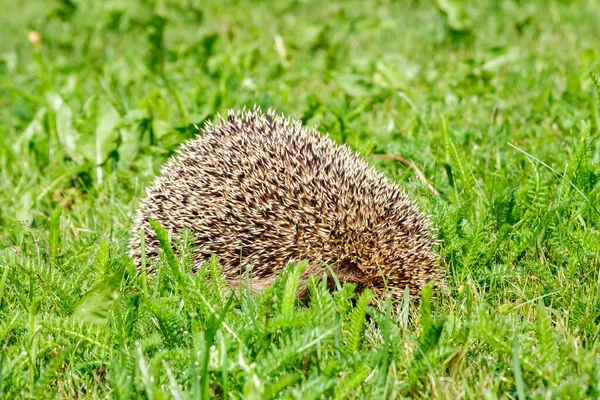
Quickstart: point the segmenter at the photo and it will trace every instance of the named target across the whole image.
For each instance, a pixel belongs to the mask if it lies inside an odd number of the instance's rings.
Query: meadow
[[[98,2],[71,0],[0,1],[0,342],[0,393],[3,398],[114,398],[118,399],[209,398],[398,398],[571,399],[600,397],[600,22],[600,4],[596,0],[502,1],[415,0],[333,1],[300,0],[285,2],[250,1],[142,0]],[[350,284],[330,293],[320,276],[309,280],[310,302],[297,303],[299,262],[262,293],[233,293],[223,281],[216,258],[197,274],[189,274],[189,237],[166,245],[159,275],[138,275],[126,250],[135,211],[146,187],[182,142],[197,135],[196,127],[228,111],[256,104],[296,118],[354,149],[403,188],[431,218],[440,242],[436,249],[447,278],[445,291],[427,287],[419,298],[383,299],[379,307],[370,306],[369,294],[356,294]],[[410,159],[423,173],[430,187],[410,168],[386,155]]]

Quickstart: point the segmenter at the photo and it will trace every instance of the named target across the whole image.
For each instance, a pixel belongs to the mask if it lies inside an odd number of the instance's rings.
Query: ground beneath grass
[[[438,1],[249,2],[235,1],[1,1],[0,25],[0,375],[0,389],[5,398],[323,398],[596,398],[600,396],[600,155],[599,126],[600,4],[593,0],[532,2],[512,0],[482,2]],[[228,110],[256,104],[293,116],[355,149],[409,193],[438,228],[440,264],[447,274],[447,291],[426,290],[419,304],[406,298],[371,308],[368,295],[356,296],[351,285],[331,294],[321,280],[311,280],[309,305],[295,303],[301,264],[292,268],[263,294],[231,293],[214,261],[198,274],[187,274],[189,246],[179,242],[182,257],[165,258],[158,276],[141,279],[127,255],[127,239],[139,198],[167,158],[205,122]],[[439,197],[408,167],[377,155],[400,155],[418,166]]]

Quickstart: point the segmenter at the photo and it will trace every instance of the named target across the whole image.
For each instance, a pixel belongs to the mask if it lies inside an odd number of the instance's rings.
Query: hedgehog
[[[207,123],[200,135],[188,141],[162,169],[160,174],[148,188],[139,208],[132,231],[130,254],[139,270],[141,263],[140,229],[144,227],[146,258],[157,259],[161,246],[148,220],[155,220],[176,237],[186,230],[193,232],[193,271],[200,269],[212,255],[216,255],[226,280],[233,287],[245,286],[249,273],[252,291],[259,291],[271,284],[279,273],[291,263],[306,260],[307,264],[302,276],[303,285],[310,275],[324,276],[333,271],[341,283],[354,283],[358,292],[368,288],[379,295],[390,292],[396,298],[402,297],[407,287],[413,297],[431,280],[438,287],[443,277],[433,250],[436,240],[428,217],[422,214],[401,188],[389,180],[349,148],[314,130],[303,127],[301,122],[287,118],[270,109],[266,114],[256,107],[251,111],[231,112],[215,124]],[[154,271],[153,263],[149,263],[148,274]]]

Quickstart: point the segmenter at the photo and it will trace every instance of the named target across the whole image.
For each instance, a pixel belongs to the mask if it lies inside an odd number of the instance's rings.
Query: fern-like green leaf
[[[36,381],[34,391],[36,398],[42,398],[47,393],[46,391],[52,382],[51,382],[55,377],[59,368],[60,368],[64,361],[67,356],[71,354],[76,347],[74,344],[67,347],[62,350],[53,358],[51,360]]]
[[[297,294],[300,278],[307,265],[307,261],[302,261],[296,264],[288,266],[289,272],[287,277],[282,295],[280,311],[281,309],[281,314],[284,319],[288,319],[292,317],[293,308],[297,298]]]
[[[102,241],[96,254],[96,258],[94,263],[94,267],[95,271],[104,274],[108,265],[109,255],[109,249],[107,241]]]
[[[329,326],[335,322],[335,302],[330,290],[327,288],[326,276],[322,279],[318,279],[314,276],[311,276],[308,283],[308,287],[310,294],[310,306],[316,316],[317,321],[327,326]]]
[[[293,373],[280,376],[273,380],[274,381],[266,382],[265,385],[263,399],[268,400],[276,397],[278,393],[282,391],[285,388],[293,385],[301,379],[303,376],[297,373]]]
[[[464,162],[465,158],[464,154],[461,154],[454,139],[449,131],[447,123],[445,119],[442,119],[441,123],[442,135],[443,135],[447,154],[458,168],[461,180],[482,199],[487,203],[487,200],[469,165]]]
[[[518,398],[520,400],[524,400],[526,399],[525,395],[526,391],[525,383],[523,377],[519,353],[519,343],[518,336],[515,334],[513,338],[512,346],[513,366],[513,371]]]
[[[111,389],[111,397],[112,397],[118,400],[126,400],[134,398],[135,388],[131,377],[135,375],[136,367],[136,361],[133,354],[127,354],[124,352],[116,352],[116,354],[112,359],[108,367],[108,376],[110,379]]]
[[[351,394],[359,389],[361,385],[365,380],[369,374],[369,370],[365,364],[356,364],[352,370],[346,372],[341,379],[339,379],[335,387],[334,392],[334,399],[347,399],[353,397]]]
[[[180,312],[172,302],[167,299],[165,300],[156,300],[150,303],[150,310],[158,325],[161,334],[163,338],[163,342],[167,347],[171,348],[188,345],[190,337],[189,330]]]
[[[536,322],[535,329],[539,344],[540,364],[544,365],[550,363],[554,363],[557,358],[558,353],[552,330],[552,322],[542,302],[540,302],[537,309],[536,316]]]
[[[350,316],[349,322],[347,327],[348,331],[347,344],[347,352],[351,354],[355,352],[359,349],[360,340],[360,336],[364,327],[367,308],[370,303],[373,293],[367,288],[361,295],[357,301],[356,305]]]
[[[151,227],[155,232],[158,240],[164,253],[165,259],[167,264],[170,268],[171,273],[177,282],[181,282],[181,271],[179,262],[172,247],[170,242],[168,233],[162,226],[159,221],[149,219],[149,223]]]

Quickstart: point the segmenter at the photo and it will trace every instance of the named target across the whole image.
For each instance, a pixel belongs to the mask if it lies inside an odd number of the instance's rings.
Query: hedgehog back
[[[414,295],[428,280],[437,280],[439,275],[431,249],[434,242],[427,220],[400,189],[344,146],[336,145],[328,136],[321,136],[315,131],[302,128],[300,123],[255,110],[248,113],[232,114],[218,125],[207,125],[204,134],[186,143],[177,155],[163,167],[160,175],[148,189],[137,215],[129,251],[139,267],[140,261],[140,227],[144,226],[147,257],[156,258],[160,245],[147,219],[154,219],[176,235],[187,229],[194,233],[194,267],[199,268],[213,254],[217,254],[227,280],[235,287],[250,267],[253,290],[259,290],[267,286],[288,263],[305,259],[309,261],[305,274],[322,274],[330,264],[340,280],[354,282],[361,288],[370,287],[378,293],[389,287],[399,296],[407,285]]]

